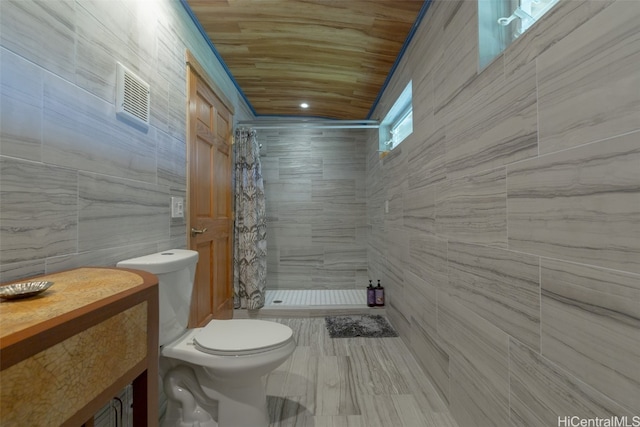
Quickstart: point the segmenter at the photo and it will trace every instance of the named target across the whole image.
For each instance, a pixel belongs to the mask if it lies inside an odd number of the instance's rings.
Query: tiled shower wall
[[[381,118],[410,79],[413,83],[414,133],[385,159],[379,159],[377,134],[368,141],[367,196],[368,223],[372,226],[368,252],[370,275],[382,277],[387,286],[390,317],[447,402],[460,426],[557,426],[559,417],[576,415],[583,418],[640,415],[640,53],[640,1],[563,1],[480,73],[477,69],[478,46],[477,2],[434,0],[373,117]]]
[[[84,0],[1,0],[0,5],[1,126],[0,137],[0,282],[84,265],[109,266],[122,259],[186,245],[185,220],[170,218],[170,196],[186,197],[186,80],[185,49],[189,48],[236,107],[236,119],[251,118],[234,87],[179,2],[171,0],[114,0],[106,1]],[[116,119],[114,109],[116,65],[118,60],[151,85],[151,125],[148,132],[141,132]]]
[[[290,129],[284,130],[258,130],[258,139],[261,144],[261,161],[265,190],[267,214],[267,289],[350,289],[368,285],[366,251],[367,253],[365,172],[366,166],[365,151],[367,130],[341,129]]]

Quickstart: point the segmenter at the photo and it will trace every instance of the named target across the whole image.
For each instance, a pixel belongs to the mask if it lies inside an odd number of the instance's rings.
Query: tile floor
[[[271,319],[290,326],[294,331],[297,346],[291,357],[282,365],[265,378],[271,422],[270,427],[282,426],[319,427],[457,427],[446,406],[405,345],[401,338],[373,338],[331,339],[326,330],[323,317],[304,318]]]

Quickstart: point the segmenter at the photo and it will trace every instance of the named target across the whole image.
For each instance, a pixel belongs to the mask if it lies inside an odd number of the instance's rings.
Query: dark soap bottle
[[[375,296],[375,305],[378,306],[384,306],[385,302],[384,287],[381,286],[380,281],[379,279],[377,285],[377,286],[378,287],[374,288]]]
[[[375,297],[375,291],[372,282],[372,280],[369,280],[369,285],[367,289],[367,306],[372,307],[376,306]]]

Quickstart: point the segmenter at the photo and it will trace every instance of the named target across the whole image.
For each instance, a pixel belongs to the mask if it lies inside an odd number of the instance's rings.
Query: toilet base
[[[199,376],[196,371],[204,370],[200,367],[190,367],[182,365],[173,368],[166,374],[163,381],[165,392],[168,398],[169,402],[162,427],[268,427],[270,421],[267,408],[266,394],[262,378],[246,379],[240,382],[236,381],[227,381],[209,377],[202,371]],[[201,383],[196,379],[197,375],[201,378]]]
[[[270,424],[265,390],[262,378],[258,378],[250,381],[246,381],[242,384],[236,384],[229,382],[222,382],[218,381],[214,378],[211,382],[207,380],[202,386],[204,393],[218,401],[218,427],[266,427]],[[209,386],[215,384],[215,390]]]

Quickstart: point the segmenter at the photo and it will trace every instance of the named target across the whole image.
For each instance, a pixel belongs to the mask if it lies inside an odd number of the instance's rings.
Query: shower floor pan
[[[281,317],[310,317],[345,314],[385,314],[385,309],[381,307],[367,307],[366,302],[366,289],[328,290],[267,290],[265,294],[265,306],[257,310],[235,310],[234,318]]]

